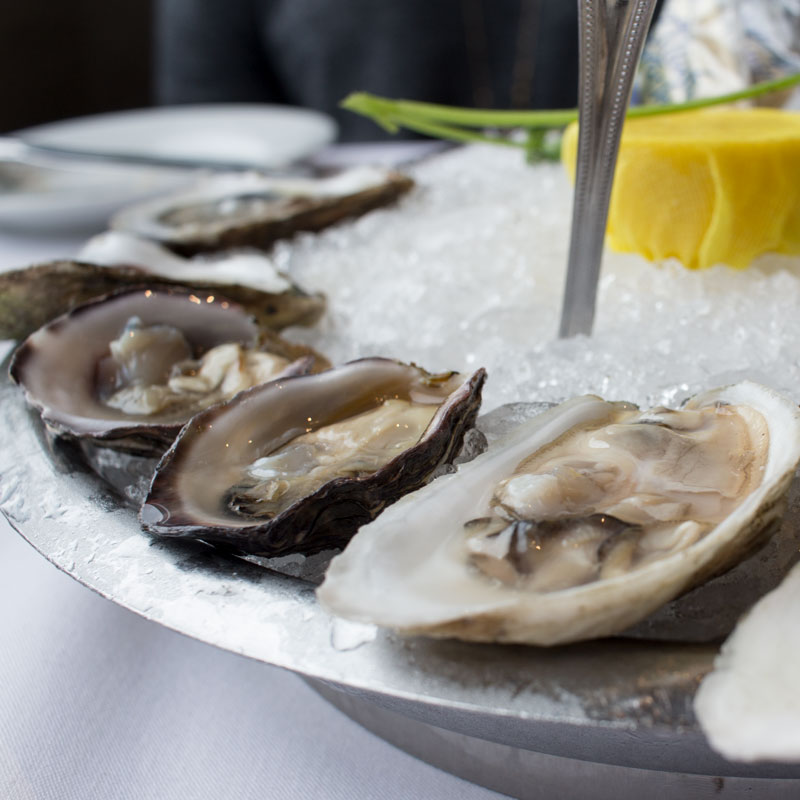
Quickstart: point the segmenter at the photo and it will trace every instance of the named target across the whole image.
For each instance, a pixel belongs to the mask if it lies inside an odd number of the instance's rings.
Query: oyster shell
[[[578,398],[539,415],[454,474],[410,496],[360,532],[331,564],[318,596],[334,614],[415,633],[471,639],[550,645],[619,633],[684,591],[727,569],[761,545],[782,513],[784,498],[800,457],[800,411],[795,404],[764,387],[745,382],[694,397],[680,412],[663,409],[641,412],[629,403],[607,403],[593,396]]]
[[[261,332],[245,309],[219,295],[197,295],[189,291],[140,288],[92,301],[49,323],[27,338],[14,353],[10,368],[11,378],[23,387],[28,402],[39,410],[49,429],[60,435],[91,438],[105,445],[142,452],[162,451],[192,414],[255,383],[282,375],[310,371],[313,361],[307,348],[289,344],[274,334]]]
[[[378,358],[359,360],[323,373],[279,381],[243,393],[229,403],[201,413],[186,426],[160,463],[140,516],[145,529],[158,535],[192,537],[256,555],[273,556],[291,553],[312,554],[343,545],[359,525],[373,518],[401,495],[423,485],[441,465],[457,456],[464,434],[477,415],[485,373],[482,369],[467,377],[455,374],[431,375],[414,366]]]
[[[234,247],[251,246],[267,249],[280,239],[289,237],[300,231],[318,231],[348,217],[358,216],[395,200],[413,186],[411,179],[399,173],[371,167],[360,167],[325,178],[316,179],[294,178],[273,178],[253,173],[213,176],[193,189],[124,209],[112,219],[111,227],[158,241],[176,252],[188,255]]]
[[[233,254],[217,259],[190,261],[179,257],[153,243],[120,233],[110,233],[91,241],[82,254],[88,261],[108,259],[104,265],[79,261],[56,261],[0,274],[0,339],[21,339],[56,317],[89,300],[128,288],[145,284],[153,288],[191,288],[200,293],[222,291],[252,314],[262,327],[279,330],[290,325],[311,325],[319,319],[326,307],[323,296],[304,292],[275,270],[262,254]]]
[[[81,262],[107,266],[137,265],[147,271],[150,275],[162,277],[189,286],[225,286],[234,285],[247,286],[271,294],[280,294],[294,288],[288,276],[278,271],[270,257],[261,251],[249,249],[230,251],[204,256],[189,258],[182,257],[152,241],[123,231],[107,231],[91,238],[79,251],[77,258]]]

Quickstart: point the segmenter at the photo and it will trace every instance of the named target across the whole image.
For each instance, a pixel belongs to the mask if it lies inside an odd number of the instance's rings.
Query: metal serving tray
[[[0,381],[0,401],[5,415],[0,430],[0,511],[35,548],[62,570],[102,595],[148,619],[215,646],[300,673],[344,711],[389,740],[419,756],[470,779],[520,797],[547,797],[559,775],[590,787],[591,796],[640,796],[642,782],[677,793],[653,796],[768,796],[800,796],[800,765],[729,763],[710,749],[695,720],[691,700],[700,681],[711,668],[717,646],[613,639],[548,649],[401,638],[390,633],[333,619],[316,604],[313,584],[193,543],[159,541],[141,532],[135,513],[67,448],[51,445],[37,416],[26,408],[20,391],[5,376]]]

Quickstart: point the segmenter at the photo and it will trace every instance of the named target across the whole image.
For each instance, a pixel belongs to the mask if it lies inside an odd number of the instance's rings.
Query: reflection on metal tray
[[[585,758],[571,758],[547,753],[532,741],[526,740],[516,746],[469,733],[460,732],[460,728],[444,729],[307,679],[308,684],[340,710],[375,734],[418,758],[470,781],[521,800],[548,800],[555,797],[590,798],[594,800],[637,800],[644,796],[657,800],[724,798],[739,800],[756,797],[760,800],[789,800],[798,796],[798,780],[758,777],[734,777],[727,773],[693,774],[664,767],[657,771],[623,766],[614,761],[599,764],[593,751]],[[616,740],[618,756],[630,747],[629,739]],[[662,745],[671,750],[671,743],[665,740]]]
[[[800,765],[732,765],[711,751],[697,727],[691,705],[695,689],[712,664],[717,647],[705,644],[677,644],[615,639],[546,650],[400,638],[390,633],[331,619],[316,603],[313,585],[198,545],[157,541],[141,533],[135,514],[101,481],[58,447],[52,454],[37,417],[26,409],[20,392],[3,377],[0,392],[5,419],[0,431],[0,508],[15,528],[54,564],[94,590],[142,616],[210,644],[289,669],[404,716],[475,738],[562,757],[637,768],[728,776],[800,778]]]

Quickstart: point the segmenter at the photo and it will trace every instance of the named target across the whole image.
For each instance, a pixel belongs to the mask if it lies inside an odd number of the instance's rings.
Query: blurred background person
[[[561,0],[405,0],[396,3],[376,0],[160,0],[156,7],[156,90],[159,103],[256,102],[302,105],[329,113],[339,123],[341,140],[375,139],[390,136],[370,121],[338,107],[341,100],[352,91],[365,91],[389,97],[484,108],[562,108],[576,105],[578,65],[577,1]]]
[[[577,0],[218,0],[72,0],[67,4],[30,0],[8,4],[0,31],[0,66],[7,77],[0,114],[0,131],[10,131],[47,121],[162,103],[257,102],[302,105],[326,111],[338,119],[343,140],[375,139],[389,136],[372,122],[337,107],[348,93],[361,90],[392,97],[485,108],[573,108],[577,102],[578,59]],[[661,0],[645,52],[634,97],[636,102],[671,102],[723,92],[800,69],[800,0]],[[778,102],[785,99],[773,96],[760,102]]]
[[[577,101],[578,59],[577,0],[281,0],[119,0],[111,5],[100,0],[72,0],[67,4],[30,0],[8,6],[0,33],[0,62],[5,74],[23,76],[6,83],[0,130],[9,130],[67,117],[160,104],[230,102],[260,102],[307,106],[332,114],[339,123],[344,140],[372,139],[388,136],[371,122],[337,107],[351,91],[367,91],[387,96],[482,108],[573,108]]]

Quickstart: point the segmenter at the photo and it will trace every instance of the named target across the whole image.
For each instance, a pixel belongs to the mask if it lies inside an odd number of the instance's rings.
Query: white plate
[[[18,137],[32,144],[91,151],[108,154],[121,153],[157,158],[190,158],[272,168],[280,167],[314,152],[335,138],[336,126],[331,117],[316,111],[295,107],[258,104],[220,104],[165,107],[104,114],[38,126],[18,132]]]
[[[124,206],[157,193],[177,188],[187,181],[190,172],[170,169],[103,164],[72,165],[63,167],[51,166],[47,163],[17,163],[0,157],[0,229],[28,234],[94,233],[104,229],[110,216]]]
[[[326,115],[305,109],[262,105],[219,105],[158,108],[98,115],[59,122],[19,131],[15,137],[30,144],[95,152],[107,155],[122,154],[154,159],[189,159],[273,168],[282,167],[321,148],[336,136],[336,124]],[[28,232],[94,232],[104,229],[110,216],[122,207],[157,193],[172,190],[196,177],[192,170],[150,166],[67,160],[44,156],[26,164],[13,163],[18,153],[9,141],[0,153],[0,228]]]

